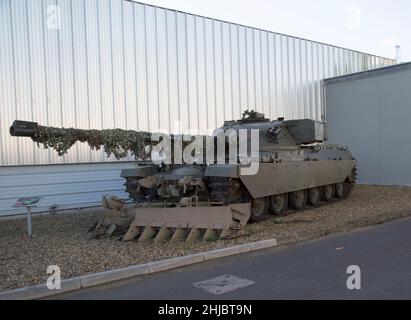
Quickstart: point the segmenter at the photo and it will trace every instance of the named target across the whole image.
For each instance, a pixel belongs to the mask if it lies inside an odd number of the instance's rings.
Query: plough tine
[[[153,241],[155,242],[159,242],[167,240],[171,235],[171,231],[169,227],[163,226],[159,231],[155,237]]]
[[[155,228],[148,226],[147,225],[141,234],[138,240],[139,241],[145,241],[150,239],[154,237],[156,233],[156,232]]]
[[[216,240],[218,239],[218,235],[215,229],[211,228],[208,228],[205,233],[203,239],[203,240],[207,241],[211,241]]]
[[[187,231],[179,226],[175,231],[170,240],[172,242],[181,241],[185,239],[186,237]]]
[[[193,227],[190,231],[187,237],[186,242],[193,242],[199,240],[200,236],[200,230],[198,228],[194,227]]]
[[[140,234],[141,234],[142,230],[142,227],[133,224],[132,223],[130,227],[124,236],[123,239],[123,241],[130,241],[132,240]]]

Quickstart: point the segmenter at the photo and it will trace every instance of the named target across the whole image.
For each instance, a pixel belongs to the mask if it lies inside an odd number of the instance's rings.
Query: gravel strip
[[[282,244],[318,237],[334,232],[347,231],[358,227],[370,225],[401,217],[411,216],[411,187],[385,186],[370,186],[360,185],[355,187],[354,191],[349,199],[301,212],[291,212],[286,216],[272,218],[262,223],[247,225],[246,236],[230,240],[220,240],[211,242],[183,243],[122,242],[112,239],[86,240],[86,230],[95,222],[98,213],[69,213],[52,216],[36,216],[33,220],[33,235],[31,239],[26,235],[26,219],[0,220],[0,290],[6,290],[45,282],[47,278],[46,271],[47,265],[59,265],[64,279],[92,272],[97,272],[174,257],[230,246],[243,243],[275,238]]]

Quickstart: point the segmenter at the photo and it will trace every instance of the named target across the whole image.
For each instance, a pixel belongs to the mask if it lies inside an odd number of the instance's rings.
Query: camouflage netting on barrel
[[[145,148],[150,135],[148,132],[139,132],[131,130],[116,129],[94,130],[96,129],[89,130],[69,128],[58,128],[43,126],[38,126],[34,129],[34,133],[31,138],[35,142],[40,146],[41,145],[45,148],[51,148],[57,151],[58,155],[64,155],[77,141],[82,142],[86,142],[92,150],[99,150],[103,147],[105,153],[109,156],[113,155],[116,159],[120,159],[126,157],[130,151],[132,156],[139,157],[143,157]]]
[[[182,135],[170,135],[143,131],[139,131],[118,129],[102,129],[104,130],[90,129],[60,128],[47,126],[42,126],[35,122],[22,121],[16,120],[9,129],[12,136],[24,136],[29,137],[40,146],[46,149],[51,148],[55,150],[59,156],[63,156],[76,142],[82,142],[87,143],[91,150],[98,150],[103,149],[107,156],[113,156],[117,159],[122,159],[130,155],[136,158],[145,159],[150,152],[149,151],[163,140],[165,135],[167,135],[173,143],[174,152],[178,152],[182,153],[183,147],[191,143],[196,136],[183,137]],[[175,139],[181,142],[174,143]],[[153,135],[156,139],[152,139]]]

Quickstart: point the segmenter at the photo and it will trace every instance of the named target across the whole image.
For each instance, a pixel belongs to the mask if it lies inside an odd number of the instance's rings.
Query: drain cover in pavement
[[[194,287],[201,289],[209,293],[218,295],[219,294],[223,294],[241,288],[254,284],[255,282],[247,279],[243,279],[232,275],[224,275],[214,278],[194,283],[193,284]]]

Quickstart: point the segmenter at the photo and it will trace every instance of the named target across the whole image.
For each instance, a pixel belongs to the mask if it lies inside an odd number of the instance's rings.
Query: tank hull
[[[344,182],[355,166],[355,160],[341,160],[337,161],[331,160],[323,160],[321,161],[287,162],[279,163],[261,163],[257,174],[253,175],[240,175],[239,177],[253,198],[258,198],[281,194],[333,184],[337,183]]]

